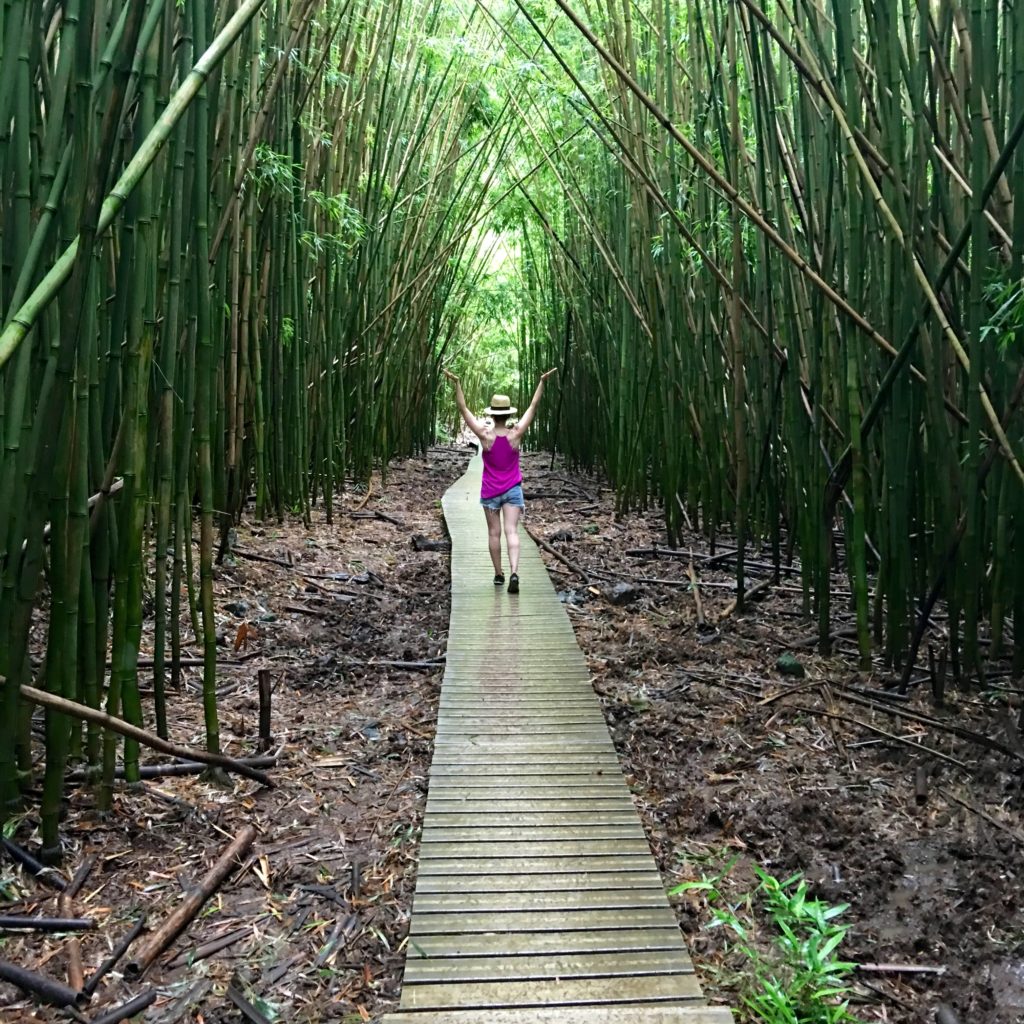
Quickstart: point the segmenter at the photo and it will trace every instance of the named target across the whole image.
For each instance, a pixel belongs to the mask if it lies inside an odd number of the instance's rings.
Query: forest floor
[[[840,919],[851,926],[840,954],[861,966],[852,978],[853,1012],[863,1021],[926,1022],[940,1001],[955,1009],[963,1024],[1017,1024],[1024,1019],[1024,921],[1020,908],[1024,749],[1014,723],[1020,691],[994,675],[986,691],[957,692],[937,711],[920,685],[906,702],[880,698],[886,675],[858,673],[844,611],[836,611],[836,654],[816,656],[813,625],[802,617],[798,577],[786,575],[741,614],[732,613],[731,565],[712,562],[705,541],[691,538],[704,623],[700,626],[687,559],[648,553],[665,541],[658,512],[615,518],[611,491],[536,454],[524,457],[529,528],[561,554],[544,554],[579,638],[666,884],[702,883],[672,899],[709,999],[738,1007],[755,971],[726,928],[713,928],[715,907],[728,908],[743,920],[760,964],[774,960],[771,921],[755,896],[755,865],[781,880],[802,872],[814,898],[850,907]],[[106,976],[82,1019],[91,1020],[148,988],[157,995],[142,1019],[152,1023],[369,1021],[396,1007],[448,624],[448,555],[414,548],[413,537],[444,538],[439,497],[465,466],[467,450],[437,447],[426,457],[397,462],[369,492],[347,494],[331,526],[317,507],[311,526],[243,523],[215,584],[224,664],[220,669],[222,746],[233,757],[256,752],[258,669],[270,670],[273,686],[274,789],[236,778],[226,786],[192,775],[119,787],[112,813],[100,817],[86,786],[72,790],[65,825],[68,875],[90,857],[97,863],[72,907],[99,926],[79,936],[87,976],[142,913],[155,929],[248,822],[260,832],[243,863],[141,981],[128,981],[121,963]],[[68,937],[9,932],[0,946],[2,958],[64,981]],[[0,862],[0,913],[56,913],[56,897],[6,860]],[[172,738],[198,747],[202,743],[201,669],[191,664],[171,702]],[[42,1010],[19,990],[0,983],[0,1017],[5,1023],[68,1020],[68,1011]],[[31,849],[38,838],[29,812],[12,838]],[[805,676],[784,676],[775,665],[786,651],[797,657]],[[991,750],[948,727],[994,737],[1002,749]],[[755,565],[751,582],[771,577]]]

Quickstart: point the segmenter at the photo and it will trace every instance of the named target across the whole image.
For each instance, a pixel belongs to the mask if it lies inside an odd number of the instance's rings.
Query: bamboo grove
[[[577,158],[550,166],[559,186],[540,218],[524,219],[524,276],[533,299],[528,366],[565,362],[563,404],[545,440],[612,477],[622,509],[662,501],[670,543],[679,543],[688,524],[736,545],[740,600],[750,545],[770,553],[776,567],[799,553],[806,613],[817,615],[822,649],[827,651],[842,571],[851,584],[841,608],[855,608],[862,665],[878,652],[909,679],[926,624],[942,597],[951,662],[963,677],[975,676],[1006,651],[1024,669],[1024,540],[1024,359],[1024,145],[1024,13],[1018,0],[701,0],[573,4],[556,0],[560,24],[529,20],[547,45],[552,71],[573,83],[570,99],[591,128]],[[519,103],[540,134],[553,129],[551,107],[539,89]],[[590,57],[585,65],[565,60],[560,41],[571,29]]]
[[[958,672],[976,674],[1005,653],[1024,669],[1024,484],[1024,290],[1024,15],[1017,0],[0,0],[0,758],[0,820],[40,785],[43,852],[59,856],[58,819],[68,761],[91,765],[99,808],[110,807],[115,767],[137,778],[139,745],[49,709],[37,744],[28,685],[169,735],[185,646],[202,648],[206,748],[219,750],[213,577],[237,517],[332,516],[336,494],[395,455],[423,448],[435,437],[439,365],[453,364],[480,398],[509,382],[490,378],[517,358],[524,399],[541,367],[561,366],[559,389],[544,406],[536,440],[611,478],[621,511],[660,503],[671,545],[698,528],[734,547],[740,603],[751,550],[800,566],[805,613],[816,616],[826,650],[840,600],[855,610],[863,666],[879,653],[909,679],[926,625],[941,598],[947,644]]]
[[[197,641],[204,651],[203,695],[207,748],[218,750],[214,573],[232,522],[245,506],[258,516],[308,515],[312,501],[323,501],[330,520],[333,497],[348,479],[366,480],[373,465],[433,440],[433,376],[424,370],[457,331],[461,296],[479,276],[474,235],[492,200],[488,174],[510,140],[510,118],[458,70],[458,48],[430,43],[451,34],[445,4],[334,0],[1,0],[0,5],[0,373],[0,677],[0,806],[10,815],[22,792],[42,781],[43,850],[59,854],[58,817],[67,759],[84,760],[95,769],[98,805],[109,808],[115,763],[137,778],[139,745],[48,710],[45,720],[45,764],[33,765],[31,705],[18,696],[26,683],[168,735],[168,686],[177,686],[182,644]],[[151,617],[152,668],[138,664],[144,615]],[[473,19],[459,26],[470,47]]]

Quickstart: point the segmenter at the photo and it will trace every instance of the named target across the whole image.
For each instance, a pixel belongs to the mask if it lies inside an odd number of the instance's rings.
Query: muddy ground
[[[802,617],[798,577],[786,574],[742,614],[735,614],[729,562],[709,563],[705,542],[689,536],[704,622],[700,624],[687,558],[650,553],[665,540],[657,511],[616,519],[609,489],[537,454],[524,459],[529,528],[559,555],[544,554],[583,648],[666,884],[716,878],[717,901],[701,889],[672,897],[709,999],[740,1006],[751,966],[724,929],[711,927],[715,906],[736,908],[760,957],[770,957],[771,933],[763,913],[746,911],[757,864],[781,880],[802,871],[816,899],[849,905],[844,956],[861,966],[852,981],[853,1011],[862,1021],[928,1022],[943,1002],[966,1024],[1012,1024],[1024,1020],[1024,917],[1020,909],[1024,748],[1015,725],[1021,694],[1006,677],[993,675],[989,690],[955,691],[943,709],[934,709],[923,685],[905,702],[885,698],[886,672],[857,673],[854,645],[841,637],[831,658],[814,655],[814,626]],[[240,523],[233,552],[217,573],[217,602],[222,644],[221,742],[229,755],[254,754],[258,738],[257,671],[272,673],[274,789],[236,778],[226,786],[198,777],[165,778],[119,789],[112,814],[99,816],[87,785],[72,789],[65,826],[68,876],[90,857],[96,863],[72,909],[99,925],[80,937],[86,977],[142,913],[155,929],[248,822],[260,830],[242,865],[139,982],[123,970],[146,937],[102,981],[84,1015],[91,1020],[138,993],[153,990],[157,998],[139,1019],[162,1024],[255,1021],[372,1021],[396,1006],[448,621],[447,554],[413,547],[413,537],[444,538],[438,498],[466,463],[466,449],[440,448],[390,467],[386,480],[346,495],[331,526],[315,508],[312,525]],[[8,933],[0,957],[64,981],[68,937]],[[56,898],[4,859],[0,863],[0,913],[56,912]],[[173,739],[201,745],[200,668],[189,665],[182,690],[171,695]],[[0,983],[0,1017],[6,1023],[70,1018]],[[30,850],[38,841],[31,807],[13,837]],[[796,656],[805,676],[784,676],[775,665],[786,651]],[[998,750],[949,732],[950,725],[997,739]],[[838,577],[837,633],[847,625]],[[754,566],[752,583],[772,575]]]

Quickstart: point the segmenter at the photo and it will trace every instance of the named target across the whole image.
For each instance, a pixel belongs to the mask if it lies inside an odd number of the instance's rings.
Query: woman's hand
[[[540,378],[540,382],[544,382],[550,377],[558,372],[558,368],[556,367],[543,373]]]
[[[454,384],[458,385],[460,381],[459,377],[446,368],[442,368],[442,372],[445,377]]]

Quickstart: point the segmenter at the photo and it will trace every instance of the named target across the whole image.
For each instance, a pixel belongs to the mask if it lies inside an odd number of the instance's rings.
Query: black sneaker
[[[519,592],[519,579],[518,574],[512,573],[509,580],[508,591],[511,594],[515,594]]]
[[[503,573],[497,573],[494,577],[493,582],[495,586],[500,586],[504,585],[505,581],[505,577]]]

